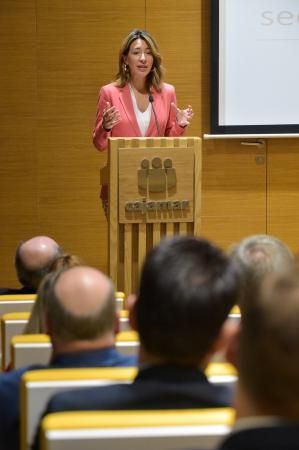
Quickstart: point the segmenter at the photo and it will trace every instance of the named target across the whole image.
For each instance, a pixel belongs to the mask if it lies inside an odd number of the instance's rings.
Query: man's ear
[[[231,319],[227,319],[223,324],[217,338],[215,340],[209,353],[210,357],[211,356],[216,353],[222,353],[225,359],[229,362],[234,365],[236,364],[237,355],[235,353],[236,348],[234,343],[236,343],[236,335],[238,335],[239,329],[239,322]]]
[[[135,294],[131,294],[127,297],[126,302],[126,303],[129,315],[129,322],[130,326],[133,330],[137,330],[136,317],[136,304],[138,300]]]
[[[117,335],[120,331],[120,315],[118,311],[115,311],[114,326],[114,334]]]
[[[231,330],[231,332],[226,348],[225,352],[225,356],[226,360],[238,369],[239,363],[240,340],[241,326],[241,322],[239,321],[235,321],[235,328]]]
[[[46,313],[45,312],[44,319],[45,329],[45,333],[49,335],[50,337],[52,334],[52,327],[51,320],[48,314]]]

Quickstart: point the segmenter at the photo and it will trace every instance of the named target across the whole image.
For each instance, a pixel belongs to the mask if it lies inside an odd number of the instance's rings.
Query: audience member
[[[53,353],[49,366],[45,367],[56,368],[118,366],[132,366],[136,364],[136,358],[120,355],[115,348],[115,334],[118,330],[118,318],[115,307],[115,293],[111,282],[105,275],[95,269],[84,266],[78,266],[69,269],[50,273],[42,280],[41,290],[43,291],[46,308],[46,316],[45,321],[52,344]],[[19,383],[22,375],[25,371],[42,366],[31,366],[0,375],[0,450],[17,450],[19,446],[19,423]]]
[[[235,264],[239,267],[241,276],[242,284],[241,293],[239,297],[239,305],[242,313],[246,305],[251,303],[253,290],[258,286],[266,275],[270,273],[280,273],[289,270],[293,265],[294,261],[294,257],[287,245],[277,238],[270,235],[258,234],[249,236],[245,238],[231,248],[229,252],[230,256]],[[233,322],[231,330],[231,341],[227,348],[226,355],[227,360],[237,367],[237,360],[239,341],[238,337],[239,329],[239,323]],[[232,338],[233,334],[236,337]]]
[[[276,273],[288,270],[293,263],[294,257],[287,245],[277,238],[273,236],[260,234],[256,235],[252,235],[245,238],[231,248],[230,253],[229,251],[231,257],[240,268],[243,280],[244,296],[248,295],[251,297],[252,284],[259,283],[267,273]],[[243,302],[247,302],[245,298]]]
[[[260,286],[256,285],[252,292],[251,301],[246,304],[242,316],[242,325],[240,333],[239,370],[235,404],[237,413],[237,421],[236,426],[232,433],[225,439],[220,448],[224,450],[297,450],[299,445],[299,300],[299,275],[298,266],[287,272],[266,275]]]
[[[140,333],[140,369],[134,383],[87,389],[80,391],[65,393],[55,396],[48,406],[47,412],[70,410],[123,409],[155,409],[213,407],[221,407],[229,405],[231,400],[229,387],[210,384],[203,372],[214,352],[220,348],[225,340],[225,322],[230,310],[237,300],[239,285],[238,271],[222,251],[204,239],[187,236],[163,241],[148,254],[142,271],[138,298],[129,297],[131,325]]]
[[[49,237],[45,236],[37,236],[19,244],[16,250],[15,261],[15,266],[18,279],[22,287],[14,289],[12,288],[0,288],[0,294],[27,294],[36,293],[41,280],[48,272],[50,266],[56,258],[62,255],[63,251],[55,241]]]
[[[33,306],[31,314],[28,322],[24,330],[24,334],[46,333],[47,329],[45,321],[45,298],[44,292],[45,284],[42,284],[38,290],[36,300]],[[55,259],[49,268],[49,272],[52,272],[77,266],[82,264],[80,258],[74,255],[65,254]]]

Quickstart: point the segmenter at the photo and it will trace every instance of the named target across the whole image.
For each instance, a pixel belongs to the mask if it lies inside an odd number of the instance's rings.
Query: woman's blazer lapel
[[[121,88],[120,89],[120,101],[126,114],[128,119],[131,124],[136,136],[141,136],[140,130],[138,124],[133,107],[132,99],[130,93],[129,86],[128,84]]]

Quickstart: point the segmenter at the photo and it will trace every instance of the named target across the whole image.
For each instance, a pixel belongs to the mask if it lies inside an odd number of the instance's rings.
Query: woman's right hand
[[[111,106],[110,102],[106,102],[106,105],[103,111],[102,121],[102,125],[105,131],[109,131],[116,125],[121,121],[121,116],[118,109],[114,106]]]

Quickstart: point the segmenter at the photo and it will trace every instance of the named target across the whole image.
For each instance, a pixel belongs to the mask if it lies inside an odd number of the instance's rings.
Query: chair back
[[[116,336],[116,346],[119,352],[124,355],[137,355],[139,350],[139,338],[138,333],[132,330],[126,330],[128,331],[123,331],[119,332]]]
[[[10,357],[11,349],[10,351],[11,341],[12,337],[22,334],[24,329],[27,324],[30,317],[30,312],[22,312],[18,313],[12,313],[4,314],[1,318],[1,338],[2,360],[2,371],[10,364]],[[132,331],[129,324],[128,317],[128,311],[122,310],[120,313],[120,331]],[[131,351],[135,351],[133,346],[129,347]],[[48,352],[45,357],[46,361],[48,361]],[[127,337],[129,335],[123,335],[123,339]],[[130,345],[131,341],[127,344],[127,348]]]
[[[36,294],[10,294],[8,295],[0,295],[0,317],[6,313],[23,312],[31,312],[34,303],[36,298]]]
[[[59,369],[34,370],[24,373],[21,383],[21,449],[24,450],[28,448],[34,437],[34,434],[42,413],[45,409],[48,401],[54,394],[59,392],[87,387],[92,387],[115,383],[131,382],[137,373],[137,368],[116,368]]]
[[[118,292],[115,292],[116,305],[116,309],[119,311],[122,311],[124,309],[125,305],[125,296],[124,292],[116,291]]]
[[[1,344],[2,366],[3,371],[10,363],[10,343],[13,336],[22,334],[25,327],[28,322],[30,316],[30,312],[21,312],[17,313],[9,313],[2,315],[1,320]]]
[[[232,318],[240,319],[241,315],[239,306],[235,305],[230,312],[229,317]]]
[[[132,330],[129,321],[128,312],[127,310],[123,310],[119,312],[120,324],[120,331],[128,331]]]
[[[34,303],[36,299],[36,294],[6,294],[4,295],[0,295],[0,316],[7,313],[14,312],[30,312]]]
[[[97,450],[101,448],[107,450],[153,450],[157,449],[166,450],[175,450],[187,448],[201,448],[210,449],[215,447],[219,442],[230,430],[234,421],[234,410],[230,408],[216,408],[212,409],[174,410],[129,411],[78,412],[69,412],[49,414],[43,419],[41,429],[41,450]]]
[[[55,393],[72,389],[95,386],[114,383],[131,381],[135,376],[137,372],[137,368],[98,368],[96,369],[56,369],[38,370],[27,372],[23,375],[21,386],[21,417],[22,441],[28,445],[31,439],[38,420],[47,403],[48,399]],[[237,375],[235,369],[229,364],[212,363],[207,368],[206,373],[210,381],[215,383],[220,382],[231,382],[235,380]],[[23,444],[22,450],[26,448]]]
[[[231,364],[226,362],[210,362],[205,371],[205,373],[211,383],[217,384],[234,383],[237,379],[237,371],[235,367]]]
[[[11,366],[15,369],[32,364],[48,364],[52,350],[52,345],[49,336],[45,334],[29,334],[23,335],[14,336],[11,340]],[[139,341],[138,334],[134,331],[125,331],[117,334],[116,339],[116,347],[121,354],[126,355],[137,355],[139,347]]]
[[[35,364],[48,364],[51,356],[52,350],[52,345],[49,336],[45,334],[26,334],[22,335],[17,335],[11,338],[11,366],[14,370],[28,365]]]

